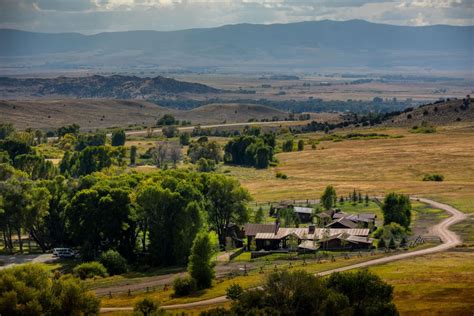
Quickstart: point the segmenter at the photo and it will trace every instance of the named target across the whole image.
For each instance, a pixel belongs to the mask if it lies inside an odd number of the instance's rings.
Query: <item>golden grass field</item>
[[[388,134],[395,136],[404,136],[398,138],[334,141],[324,141],[319,143],[316,150],[312,150],[310,145],[306,145],[303,152],[277,153],[278,167],[265,170],[236,167],[224,167],[237,177],[257,201],[275,201],[283,199],[317,199],[328,184],[334,185],[339,194],[347,194],[354,189],[374,195],[379,195],[392,191],[429,197],[452,204],[467,213],[474,212],[474,124],[450,127],[440,127],[436,133],[428,134],[409,133],[407,129],[371,129],[366,131]],[[442,182],[425,182],[421,180],[425,173],[441,173],[446,179]],[[276,179],[275,175],[277,171],[289,175],[287,180]],[[305,134],[304,139],[319,139],[322,134]]]

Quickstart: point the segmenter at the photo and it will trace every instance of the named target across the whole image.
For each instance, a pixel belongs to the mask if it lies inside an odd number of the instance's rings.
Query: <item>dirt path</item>
[[[443,243],[437,246],[430,248],[381,258],[330,270],[324,271],[317,274],[321,276],[328,275],[335,272],[339,272],[381,264],[432,253],[444,251],[454,247],[462,242],[461,241],[460,237],[448,229],[450,226],[463,220],[468,216],[453,207],[449,205],[437,202],[429,199],[413,197],[410,199],[420,201],[429,205],[434,208],[442,209],[452,215],[430,229],[432,234],[440,237]],[[170,310],[175,309],[182,309],[225,303],[228,299],[224,296],[214,298],[190,303],[161,306],[162,308]],[[101,312],[122,311],[130,311],[134,309],[131,307],[122,307],[118,308],[110,307],[108,308],[101,308]]]

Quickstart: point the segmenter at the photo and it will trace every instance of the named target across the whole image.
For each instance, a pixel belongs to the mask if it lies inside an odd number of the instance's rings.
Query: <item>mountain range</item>
[[[0,29],[0,67],[5,68],[31,67],[41,69],[129,68],[186,69],[267,69],[313,69],[341,67],[392,68],[416,67],[440,69],[464,69],[473,65],[474,26],[455,26],[441,25],[412,27],[370,23],[362,20],[340,21],[318,21],[268,25],[248,24],[227,25],[221,27],[162,32],[158,31],[142,31],[114,32],[85,35],[77,33],[59,33],[55,34],[37,33],[8,29]]]

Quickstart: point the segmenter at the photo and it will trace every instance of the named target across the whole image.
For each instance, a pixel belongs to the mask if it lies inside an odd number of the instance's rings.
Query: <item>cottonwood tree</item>
[[[405,195],[401,195],[394,193],[389,193],[385,198],[382,207],[384,218],[384,226],[393,222],[399,224],[406,229],[410,229],[409,228],[411,221],[411,212],[412,208],[411,203],[409,197]]]
[[[335,204],[335,199],[337,202],[337,195],[335,190],[333,186],[329,185],[330,186],[327,186],[323,194],[320,199],[321,201],[321,203],[326,210],[330,210]]]
[[[207,201],[206,209],[208,214],[208,221],[211,228],[215,230],[218,236],[220,246],[225,247],[225,235],[230,223],[242,224],[248,221],[249,213],[247,206],[247,204],[251,199],[250,195],[247,190],[241,187],[238,181],[232,178],[221,175],[209,175],[206,182],[205,194]]]
[[[196,284],[198,289],[203,289],[211,287],[212,281],[215,277],[214,266],[211,261],[214,251],[208,232],[202,232],[197,234],[194,240],[193,245],[191,249],[191,254],[189,258],[188,271],[191,277],[196,280]]]

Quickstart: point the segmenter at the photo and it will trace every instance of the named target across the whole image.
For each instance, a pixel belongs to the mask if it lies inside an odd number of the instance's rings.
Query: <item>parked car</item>
[[[75,257],[76,254],[75,253],[72,249],[68,248],[54,248],[53,251],[53,255],[58,257],[61,258],[71,258]]]

